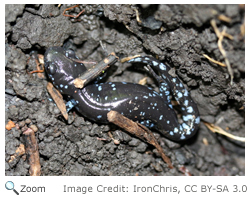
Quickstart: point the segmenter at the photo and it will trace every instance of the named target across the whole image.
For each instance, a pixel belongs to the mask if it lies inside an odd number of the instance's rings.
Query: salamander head
[[[64,48],[60,47],[49,47],[45,53],[44,57],[45,69],[47,73],[49,78],[57,89],[59,89],[62,94],[66,94],[70,95],[74,92],[75,88],[73,84],[73,80],[79,76],[81,74],[86,71],[86,67],[81,63],[76,62],[78,59],[75,54],[73,50],[65,50]]]

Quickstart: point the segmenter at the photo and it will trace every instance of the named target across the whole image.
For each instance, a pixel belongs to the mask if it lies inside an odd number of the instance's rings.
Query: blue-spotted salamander
[[[150,128],[155,128],[166,137],[174,141],[182,141],[192,137],[197,131],[200,121],[199,113],[196,105],[185,88],[178,78],[173,77],[168,73],[170,67],[151,57],[144,56],[132,58],[128,62],[132,63],[137,62],[148,64],[153,70],[159,73],[159,78],[163,80],[159,82],[159,93],[148,87],[138,84],[122,82],[109,82],[96,84],[89,84],[80,90],[74,87],[73,80],[88,69],[82,63],[76,62],[77,58],[73,50],[66,50],[61,47],[51,47],[47,49],[44,57],[45,61],[45,69],[49,78],[57,89],[63,94],[67,95],[74,100],[76,109],[85,117],[96,122],[104,123],[108,123],[107,114],[110,110],[114,110],[135,121],[138,121],[142,124]],[[182,118],[183,122],[180,124],[171,103],[172,95],[181,107]]]

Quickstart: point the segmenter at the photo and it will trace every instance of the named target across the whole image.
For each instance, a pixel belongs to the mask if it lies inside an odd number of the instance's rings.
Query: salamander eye
[[[50,63],[48,67],[48,69],[50,73],[51,75],[52,73],[52,75],[56,73],[57,69],[56,65],[54,63]]]
[[[65,51],[65,56],[69,58],[75,58],[75,52],[71,49],[69,49]]]

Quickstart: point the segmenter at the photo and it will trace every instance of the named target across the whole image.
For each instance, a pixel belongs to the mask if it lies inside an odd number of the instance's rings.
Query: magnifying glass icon
[[[11,181],[7,181],[5,185],[5,186],[7,190],[13,190],[18,196],[19,194],[14,188],[14,183]]]

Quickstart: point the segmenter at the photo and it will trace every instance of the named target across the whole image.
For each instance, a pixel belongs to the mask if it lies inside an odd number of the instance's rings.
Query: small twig
[[[66,120],[68,120],[68,114],[66,109],[66,105],[65,104],[62,96],[60,92],[56,89],[54,87],[52,83],[48,82],[47,87],[47,89],[51,96],[54,101],[59,109]]]
[[[188,169],[183,165],[184,166],[179,166],[179,171],[181,172],[186,176],[192,176],[192,175]]]
[[[232,85],[233,81],[233,71],[231,67],[230,63],[227,57],[226,51],[224,49],[222,45],[222,40],[223,40],[226,29],[227,28],[224,28],[220,36],[218,41],[218,45],[219,49],[223,56],[227,67],[228,71],[230,75],[231,80],[230,84]]]
[[[105,44],[101,41],[103,40],[99,40],[100,45],[105,53],[106,53],[106,56],[108,56],[108,51]]]
[[[25,148],[23,144],[20,144],[20,145],[16,150],[14,155],[12,155],[10,160],[8,161],[11,162],[18,157],[23,155],[24,153],[25,155]]]
[[[241,142],[245,142],[245,138],[243,137],[236,136],[229,133],[225,131],[221,128],[220,127],[213,124],[206,122],[202,122],[214,133],[218,133],[230,138]]]
[[[218,46],[220,51],[224,58],[228,71],[228,72],[230,76],[231,81],[230,83],[232,86],[233,82],[233,71],[231,67],[230,63],[227,57],[226,51],[224,49],[222,45],[222,41],[224,37],[225,36],[231,39],[232,39],[234,38],[230,35],[226,33],[226,29],[225,27],[221,33],[217,27],[216,22],[213,18],[210,22],[218,38]]]
[[[108,132],[109,137],[113,140],[114,144],[118,145],[119,143],[120,145],[120,141],[116,139],[114,139],[113,134],[112,136],[111,132]]]
[[[87,64],[97,64],[97,62],[95,61],[85,61],[77,59],[71,58],[71,60],[78,63]]]
[[[222,63],[211,58],[207,55],[205,54],[202,55],[210,61],[221,66],[226,67],[226,64]]]
[[[147,142],[155,147],[161,155],[161,156],[166,163],[167,163],[169,168],[173,168],[172,164],[170,160],[165,154],[162,148],[158,143],[151,131],[144,126],[129,119],[125,117],[119,113],[115,111],[111,111],[107,114],[108,120],[108,121],[113,123],[142,140],[146,142]]]
[[[218,17],[219,20],[229,23],[231,22],[231,18],[228,17],[222,14],[221,13]]]
[[[142,85],[146,85],[147,83],[147,77],[142,78],[141,80],[139,80],[138,84]]]
[[[66,8],[63,12],[63,16],[77,18],[86,10],[84,9],[75,16],[73,15],[69,15],[65,14],[66,11],[72,9],[76,7],[79,7],[79,4],[76,5],[68,8]]]
[[[87,70],[84,74],[80,75],[79,77],[74,80],[74,84],[76,88],[82,88],[86,85],[91,81],[93,80],[102,73],[111,65],[115,63],[118,59],[118,58],[113,51],[110,55],[96,65],[95,65]]]
[[[35,59],[34,57],[36,64],[36,66],[37,70],[31,71],[30,70],[29,74],[37,73],[39,74],[37,74],[39,78],[44,78],[44,73],[43,75],[44,69],[44,56],[40,54],[36,55],[38,54],[35,54]]]
[[[131,28],[127,25],[124,26],[131,32],[134,33],[134,31],[130,29]]]
[[[134,9],[136,13],[136,19],[138,23],[142,23],[141,19],[140,21],[139,13],[137,9]]]
[[[211,24],[218,38],[219,38],[221,34],[225,37],[230,38],[228,39],[233,40],[233,36],[225,32],[220,32],[216,24],[216,22],[214,19],[210,21]]]
[[[231,40],[235,39],[234,38],[233,36],[225,32],[221,33],[224,35],[222,36],[229,38]]]
[[[134,56],[126,57],[121,59],[120,62],[123,63],[128,61],[134,58],[142,56],[140,55],[136,55]]]
[[[25,136],[25,142],[26,154],[27,154],[30,166],[29,172],[31,176],[40,176],[41,174],[41,168],[39,156],[38,147],[37,141],[35,136],[35,132],[34,130],[38,128],[33,128],[32,126],[29,128],[25,127],[24,129],[23,127],[23,133]]]
[[[37,59],[35,60],[37,69],[38,70],[30,71],[29,74],[38,73],[39,78],[44,78],[43,74],[40,74],[44,72],[44,69],[43,64],[39,63]],[[40,64],[42,67],[42,69],[40,69]]]
[[[214,30],[216,35],[217,35],[218,39],[219,38],[221,33],[220,32],[218,28],[217,27],[216,22],[213,18],[210,22],[210,23]]]

